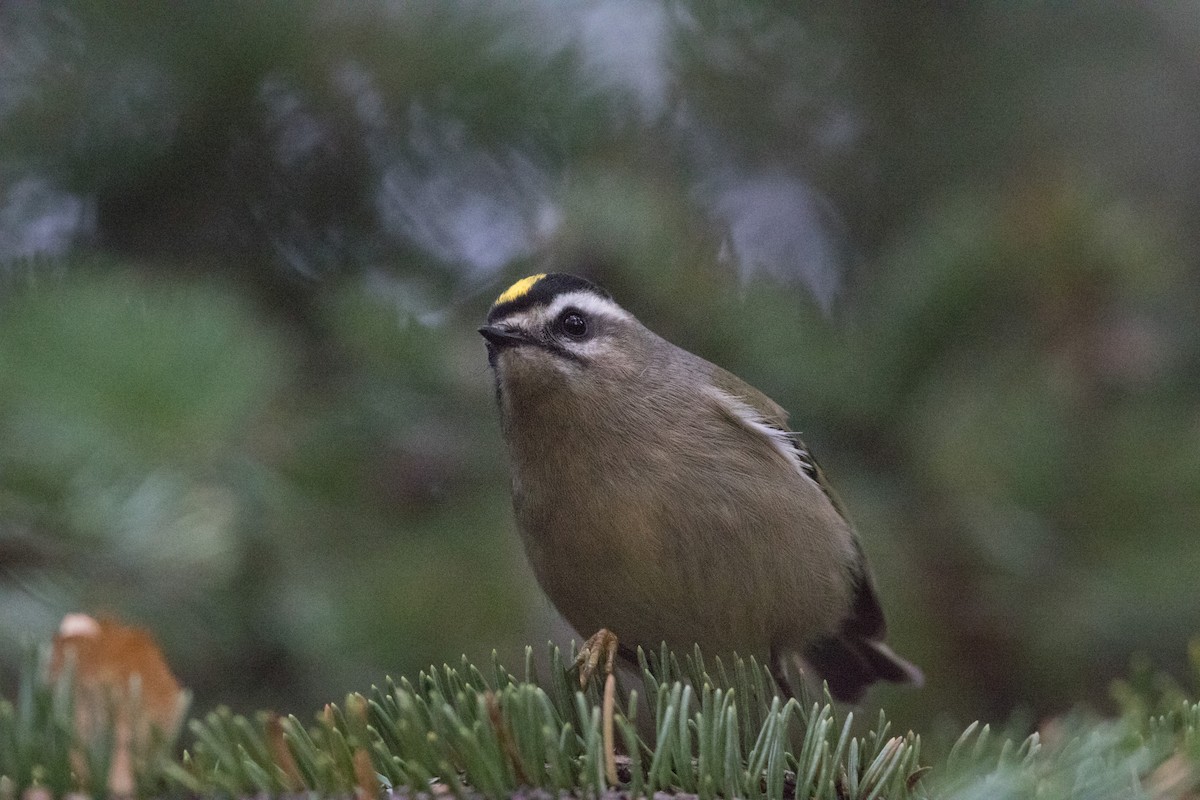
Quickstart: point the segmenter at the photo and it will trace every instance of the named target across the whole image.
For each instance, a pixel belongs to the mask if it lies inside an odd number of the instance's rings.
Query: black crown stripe
[[[601,287],[581,277],[563,273],[550,273],[533,284],[526,292],[511,300],[493,305],[487,317],[487,322],[491,323],[508,315],[537,306],[550,304],[556,297],[566,293],[582,291],[591,293],[605,299],[612,300],[611,294]]]

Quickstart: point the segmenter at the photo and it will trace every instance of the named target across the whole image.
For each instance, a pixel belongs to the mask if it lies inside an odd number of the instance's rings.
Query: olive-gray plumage
[[[656,648],[661,641],[685,650],[698,643],[705,653],[755,655],[769,659],[779,677],[783,662],[799,656],[826,680],[836,698],[853,701],[876,679],[919,683],[920,673],[883,644],[885,627],[866,564],[854,533],[801,441],[787,430],[785,411],[763,394],[726,371],[652,333],[596,286],[572,276],[554,274],[526,279],[499,297],[481,333],[487,338],[503,429],[510,455],[515,515],[528,558],[543,589],[565,618],[582,634],[608,627],[626,648]]]

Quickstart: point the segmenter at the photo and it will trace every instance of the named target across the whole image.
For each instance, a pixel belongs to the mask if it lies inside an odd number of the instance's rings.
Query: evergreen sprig
[[[469,663],[422,672],[415,682],[388,680],[365,695],[351,694],[342,707],[330,705],[308,728],[293,716],[278,723],[286,755],[273,742],[270,716],[260,715],[253,724],[225,709],[191,723],[196,743],[181,765],[166,765],[168,776],[187,791],[243,794],[309,791],[332,795],[367,789],[355,764],[368,757],[380,787],[418,794],[440,784],[456,795],[508,796],[523,787],[590,793],[622,788],[637,796],[663,792],[779,800],[785,797],[848,798],[904,797],[912,794],[919,777],[920,738],[912,734],[892,738],[884,715],[865,736],[852,736],[853,714],[840,721],[829,698],[808,705],[780,697],[767,671],[754,660],[736,660],[729,670],[718,660],[710,672],[698,651],[682,663],[665,650],[653,657],[642,654],[641,668],[649,726],[638,725],[639,696],[629,691],[615,719],[623,751],[619,786],[612,786],[606,775],[601,703],[595,689],[579,690],[559,648],[550,648],[551,675],[543,684],[528,650],[524,678],[517,678],[495,660],[490,680]]]
[[[89,741],[81,741],[77,733],[74,702],[69,676],[52,684],[44,679],[48,654],[30,648],[20,671],[16,703],[0,698],[0,799],[7,800],[17,795],[17,789],[46,788],[59,796],[72,791],[89,793],[94,797],[104,797],[106,791],[113,737],[112,729],[101,729]]]
[[[614,790],[635,798],[661,792],[708,797],[848,799],[1193,796],[1200,787],[1200,705],[1171,693],[1149,699],[1131,683],[1115,691],[1125,713],[1109,721],[1071,715],[1020,741],[994,734],[988,725],[971,724],[944,756],[922,765],[922,738],[910,732],[896,736],[882,711],[864,733],[856,734],[854,713],[841,714],[828,697],[784,699],[765,668],[753,659],[706,663],[698,651],[682,660],[666,651],[639,654],[643,693],[625,692],[614,716],[618,746],[623,751],[614,785],[607,773],[602,700],[594,686],[581,691],[569,666],[574,654],[549,648],[550,675],[540,677],[530,648],[520,678],[494,658],[487,675],[468,662],[435,668],[348,696],[342,705],[328,704],[311,723],[264,712],[249,718],[221,708],[189,724],[194,740],[181,758],[162,757],[138,776],[139,794],[238,797],[306,793],[313,797],[452,794],[458,797],[507,797],[528,789],[594,797]],[[0,800],[11,800],[33,786],[59,797],[71,791],[103,798],[111,738],[82,743],[74,727],[71,694],[67,682],[47,683],[31,657],[16,703],[0,702]]]

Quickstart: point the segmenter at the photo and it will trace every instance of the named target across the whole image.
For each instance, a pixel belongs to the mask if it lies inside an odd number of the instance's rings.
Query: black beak
[[[533,343],[535,341],[525,334],[517,330],[496,325],[486,325],[478,329],[479,333],[487,340],[489,344],[498,348],[504,348]]]

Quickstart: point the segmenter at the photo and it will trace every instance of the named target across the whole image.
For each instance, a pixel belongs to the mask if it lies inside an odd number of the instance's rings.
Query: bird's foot
[[[580,688],[586,687],[592,676],[603,661],[605,675],[612,675],[614,671],[615,658],[619,648],[617,636],[606,628],[602,628],[590,637],[582,646],[578,654],[575,665],[579,670]]]
[[[616,683],[614,668],[619,646],[618,637],[607,629],[602,628],[590,637],[582,646],[577,657],[575,666],[579,669],[580,687],[585,688],[602,661],[605,675],[602,708],[602,730],[604,746],[606,778],[610,786],[617,786],[619,782],[616,768],[614,739],[614,722]]]

